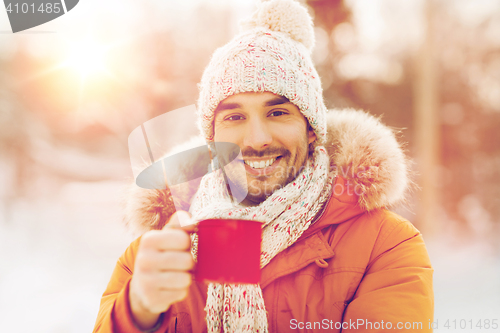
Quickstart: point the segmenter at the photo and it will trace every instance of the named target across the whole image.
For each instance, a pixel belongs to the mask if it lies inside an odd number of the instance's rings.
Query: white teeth
[[[261,161],[249,161],[245,160],[244,163],[255,169],[261,169],[269,166],[273,164],[276,159],[269,159],[271,160]]]

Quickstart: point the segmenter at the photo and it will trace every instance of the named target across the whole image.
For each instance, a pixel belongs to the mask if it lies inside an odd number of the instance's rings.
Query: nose
[[[264,122],[260,119],[254,119],[249,122],[245,135],[244,142],[243,142],[245,147],[250,147],[256,150],[262,149],[268,146],[272,141],[272,136],[270,130]]]

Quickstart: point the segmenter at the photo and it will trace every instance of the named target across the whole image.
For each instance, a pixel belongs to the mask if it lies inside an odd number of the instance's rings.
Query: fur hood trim
[[[347,109],[345,110],[330,110],[327,114],[327,138],[325,146],[330,156],[331,168],[336,169],[338,175],[346,179],[349,183],[354,185],[354,191],[358,196],[358,204],[363,210],[368,211],[379,208],[393,206],[404,200],[405,193],[411,184],[409,177],[409,162],[406,157],[401,146],[396,139],[396,132],[381,123],[379,119],[362,111]],[[135,183],[130,186],[124,199],[125,203],[125,221],[132,230],[140,234],[152,229],[161,229],[176,210],[169,190],[153,190],[139,188]],[[189,146],[194,147],[206,144],[202,137],[190,140]]]
[[[347,109],[339,111],[331,110],[327,116],[327,126],[328,130],[326,148],[330,156],[331,166],[337,169],[337,175],[341,176],[354,186],[354,192],[359,196],[358,203],[363,210],[368,211],[379,208],[393,206],[404,201],[406,192],[412,183],[409,178],[409,161],[404,153],[402,145],[398,143],[395,131],[382,124],[379,119],[362,111]]]

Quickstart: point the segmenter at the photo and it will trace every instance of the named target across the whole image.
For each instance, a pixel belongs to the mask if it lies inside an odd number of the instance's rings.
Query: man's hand
[[[157,230],[150,231],[144,234],[141,239],[135,261],[133,277],[130,284],[129,299],[134,320],[141,329],[149,329],[155,325],[161,313],[167,311],[172,304],[185,298],[192,280],[190,271],[194,266],[194,261],[190,251],[190,238],[188,232],[194,231],[193,225],[180,229],[179,219],[190,219],[189,212],[179,211],[172,215],[169,221],[161,231]]]

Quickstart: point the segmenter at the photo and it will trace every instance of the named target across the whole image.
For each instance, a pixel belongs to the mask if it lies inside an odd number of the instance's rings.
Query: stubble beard
[[[278,165],[276,170],[271,174],[257,177],[249,175],[247,175],[248,189],[248,193],[243,203],[248,206],[256,206],[263,202],[276,191],[284,187],[294,180],[297,176],[304,168],[309,154],[307,153],[308,147],[307,143],[298,148],[297,153],[291,162],[292,157],[290,151],[284,148],[272,148],[259,152],[252,149],[242,150],[243,156],[250,157],[259,157],[277,154],[281,155],[280,165]]]

